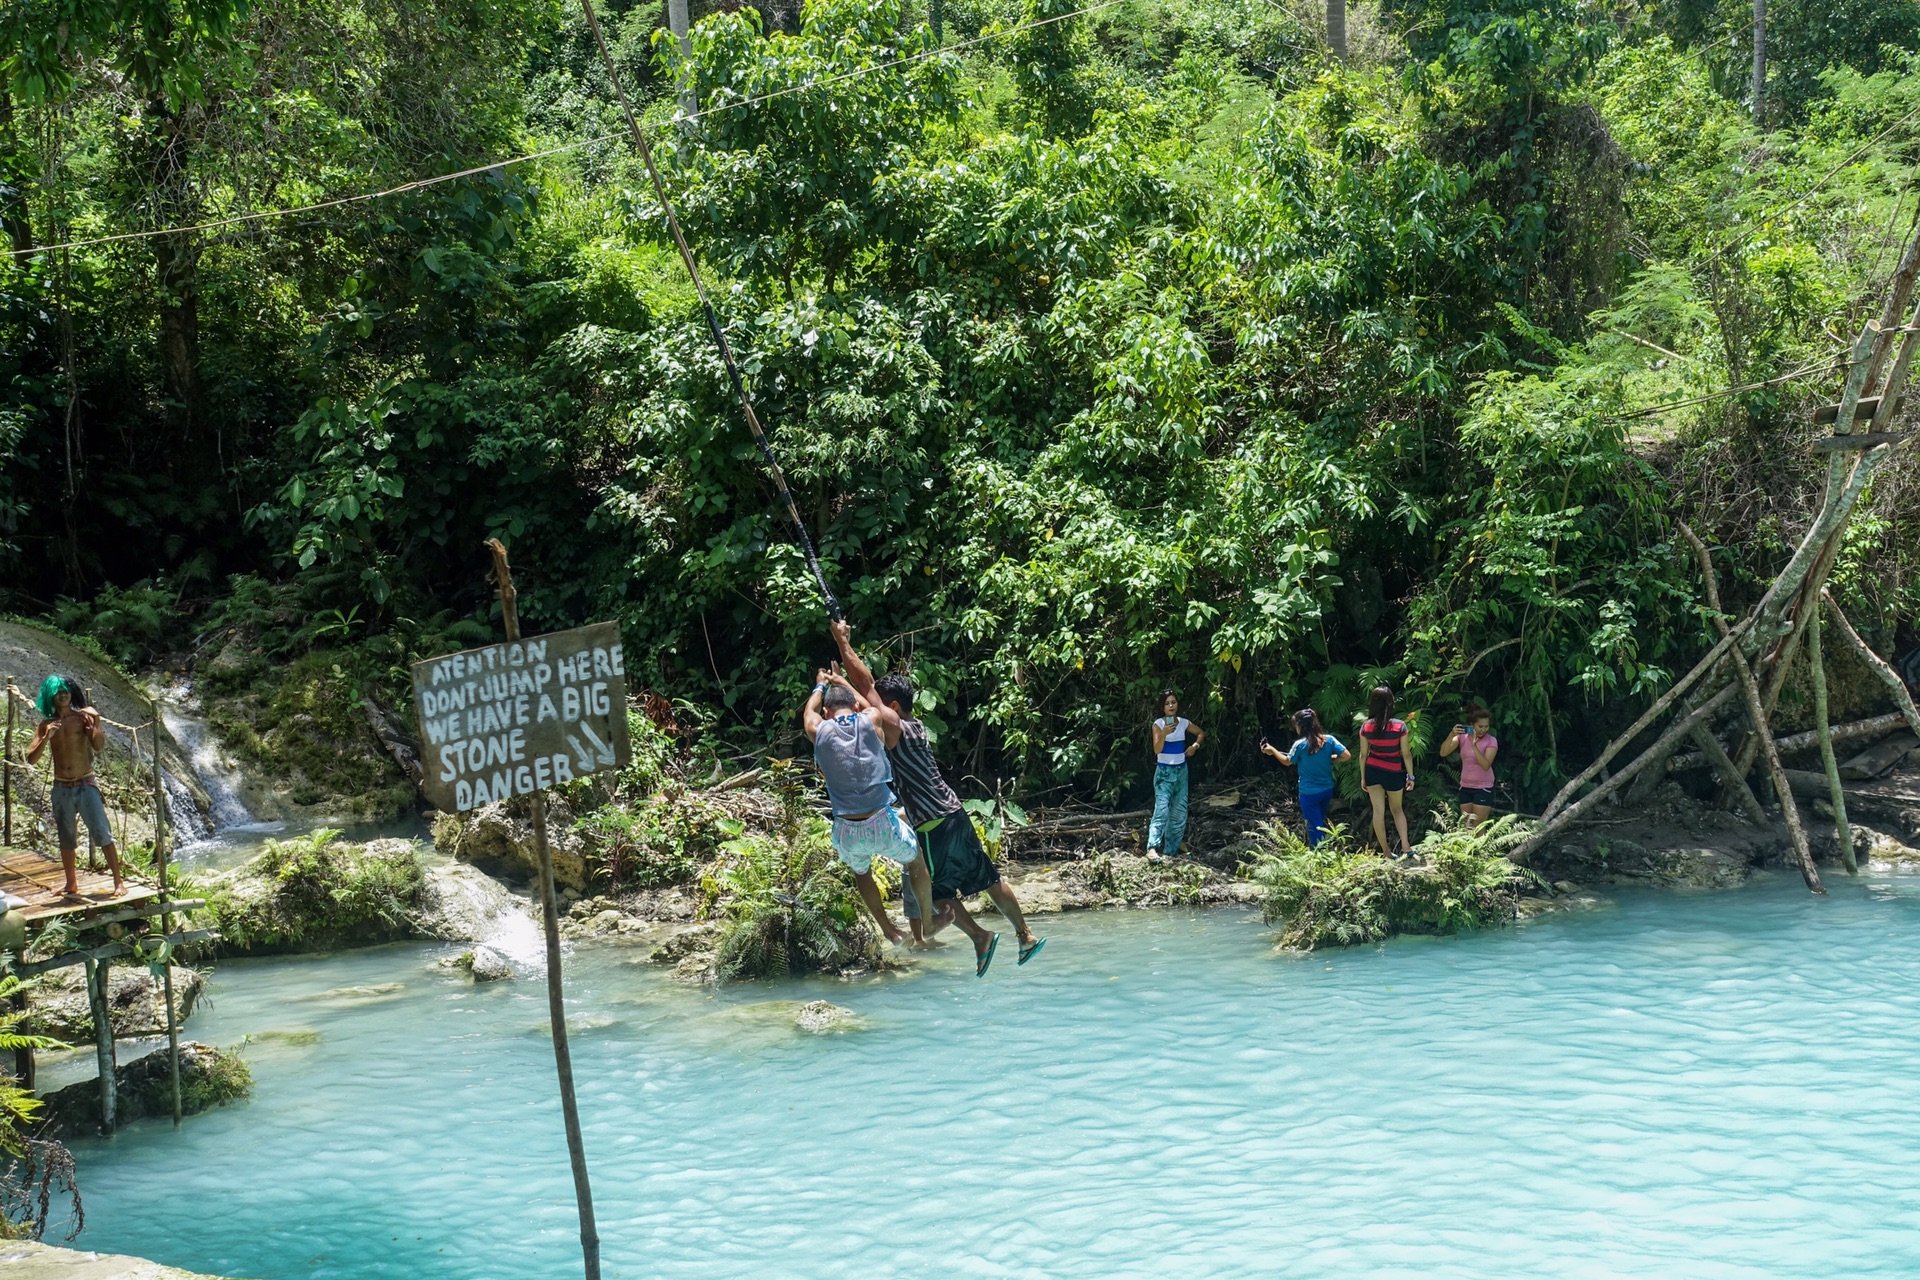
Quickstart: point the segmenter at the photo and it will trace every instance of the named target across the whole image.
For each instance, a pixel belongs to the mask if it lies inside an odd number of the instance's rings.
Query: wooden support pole
[[[1544,820],[1532,836],[1509,855],[1512,861],[1522,862],[1550,837],[1591,810],[1601,801],[1631,780],[1654,761],[1663,759],[1673,746],[1732,698],[1736,687],[1728,685],[1722,687],[1667,730],[1651,747],[1608,778],[1586,796],[1562,810],[1552,818]]]
[[[546,947],[549,1014],[565,1129],[579,1213],[585,1280],[600,1280],[600,1251],[567,1035],[557,903],[548,835],[544,790],[535,790],[530,797]],[[517,594],[513,585],[506,550],[498,539],[489,539],[486,544],[491,551],[507,640],[515,643],[521,638],[517,612]]]
[[[1900,713],[1916,736],[1920,736],[1920,711],[1900,675],[1864,641],[1828,591],[1822,590],[1821,597],[1849,645],[1887,686]]]
[[[1769,824],[1764,810],[1747,781],[1744,771],[1738,769],[1707,726],[1702,723],[1692,734],[1693,740],[1721,778],[1723,785],[1753,825],[1765,827]],[[1712,622],[1722,639],[1726,639],[1730,633],[1717,584],[1717,578],[1707,546],[1684,520],[1675,520],[1678,530],[1690,545],[1703,575],[1703,585],[1712,614]]]
[[[152,775],[154,799],[154,856],[157,882],[162,908],[160,919],[162,935],[171,933],[171,913],[168,907],[168,824],[161,759],[162,728],[159,704],[155,698],[152,715],[153,745]],[[162,965],[163,998],[169,1047],[173,1120],[177,1127],[182,1121],[182,1111],[178,1026],[175,1012],[171,957],[170,953]]]
[[[1765,751],[1770,772],[1788,830],[1791,845],[1808,889],[1818,895],[1826,892],[1813,862],[1809,843],[1771,731],[1767,714],[1761,702],[1759,687],[1745,656],[1736,647],[1731,656],[1753,729]]]
[[[1845,792],[1839,773],[1831,736],[1828,689],[1825,677],[1821,636],[1821,605],[1816,601],[1808,626],[1810,673],[1814,699],[1815,731],[1829,790],[1835,833],[1847,871],[1852,875],[1858,871],[1846,809]]]
[[[110,988],[110,960],[102,957],[86,961],[89,1000],[96,1031],[96,1052],[100,1085],[101,1115],[101,1133],[110,1137],[116,1128],[117,1090],[114,1036],[111,1021]]]
[[[13,839],[13,768],[16,707],[16,687],[13,678],[9,676],[6,682],[7,698],[4,755],[0,760],[0,787],[4,794],[4,816],[0,820],[0,843],[10,847]]]
[[[1643,732],[1678,699],[1715,667],[1744,631],[1746,625],[1744,621],[1732,629],[1684,676],[1659,698],[1626,730],[1614,738],[1588,767],[1566,784],[1543,811],[1543,819],[1550,821],[1563,809],[1581,787],[1599,775],[1615,755]]]
[[[15,1049],[15,1075],[18,1085],[30,1093],[35,1091],[36,1062],[33,1048],[28,1044]],[[25,1013],[28,1007],[27,995],[24,989],[18,989],[12,995],[10,1001],[12,1009],[18,1013]]]

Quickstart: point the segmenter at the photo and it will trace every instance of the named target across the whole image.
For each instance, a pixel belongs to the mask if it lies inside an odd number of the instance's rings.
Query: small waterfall
[[[196,706],[190,686],[181,680],[166,690],[160,711],[167,730],[192,765],[195,778],[209,800],[210,810],[203,814],[189,788],[181,780],[165,774],[171,817],[177,832],[205,841],[228,829],[253,825],[257,820],[242,797],[243,780],[236,766],[221,752],[206,724],[187,708]]]
[[[201,810],[190,788],[170,771],[163,769],[162,778],[167,796],[168,822],[176,840],[188,844],[207,839],[216,834],[212,818]]]

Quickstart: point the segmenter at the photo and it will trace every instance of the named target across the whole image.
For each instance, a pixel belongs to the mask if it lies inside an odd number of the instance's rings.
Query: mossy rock
[[[201,691],[207,721],[229,753],[252,770],[271,779],[278,801],[296,811],[305,810],[332,818],[379,821],[405,813],[417,795],[374,735],[363,705],[361,658],[352,652],[316,651],[281,665],[249,660],[232,640],[201,672]]]
[[[233,871],[207,879],[206,896],[221,938],[220,951],[241,954],[274,954],[334,950],[419,937],[418,917],[427,898],[427,878],[416,843],[405,840],[378,840],[362,845],[339,841],[337,832],[324,828],[292,841],[268,841],[267,850]]]
[[[237,1053],[188,1040],[180,1044],[180,1074],[182,1115],[194,1115],[248,1096],[253,1084],[250,1067]],[[164,1048],[117,1068],[117,1122],[122,1125],[146,1118],[173,1115],[170,1055]],[[62,1138],[97,1134],[100,1123],[100,1081],[89,1077],[45,1097],[43,1114],[52,1136]]]

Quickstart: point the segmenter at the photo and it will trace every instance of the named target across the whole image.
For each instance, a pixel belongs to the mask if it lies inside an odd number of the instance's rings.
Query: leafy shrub
[[[574,828],[588,838],[588,848],[584,856],[590,878],[609,891],[652,888],[682,883],[692,879],[701,863],[712,856],[726,838],[739,836],[745,826],[717,806],[676,784],[630,805],[608,804],[579,820]]]
[[[721,898],[727,920],[717,949],[716,968],[723,979],[748,979],[797,975],[878,958],[877,940],[865,923],[847,871],[832,851],[826,824],[809,810],[797,768],[778,762],[770,769],[768,786],[781,800],[781,820],[772,836],[744,836],[725,845],[727,859],[708,890]]]
[[[341,832],[323,827],[295,840],[268,841],[265,850],[232,879],[213,884],[208,903],[226,945],[243,950],[375,941],[405,936],[426,881],[417,854],[410,846],[403,852],[369,854],[363,847],[337,843]]]
[[[1309,849],[1296,833],[1275,823],[1265,829],[1266,848],[1258,854],[1249,877],[1263,889],[1262,916],[1269,923],[1283,923],[1282,945],[1305,950],[1374,942],[1399,934],[1447,934],[1505,924],[1515,916],[1519,893],[1531,875],[1508,860],[1504,851],[1523,838],[1510,815],[1474,829],[1433,832],[1415,848],[1421,860],[1397,863],[1354,847],[1339,826],[1316,848]]]
[[[81,1202],[74,1182],[75,1164],[69,1151],[59,1142],[29,1137],[26,1131],[39,1123],[43,1103],[10,1075],[0,1075],[0,1152],[8,1159],[0,1173],[0,1239],[41,1238],[48,1223],[55,1197],[69,1203],[74,1226],[67,1239],[76,1236],[84,1220]],[[62,1048],[58,1041],[25,1033],[19,1029],[28,1012],[10,1009],[11,998],[26,984],[10,973],[0,982],[0,1051]]]

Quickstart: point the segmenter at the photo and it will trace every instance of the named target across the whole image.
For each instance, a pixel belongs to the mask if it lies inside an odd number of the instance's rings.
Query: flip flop
[[[976,977],[984,976],[994,957],[998,942],[998,933],[990,934],[990,940],[987,948],[976,956]]]
[[[1022,966],[1039,953],[1046,943],[1046,939],[1042,937],[1037,939],[1030,947],[1024,947],[1019,950],[1017,964]]]

